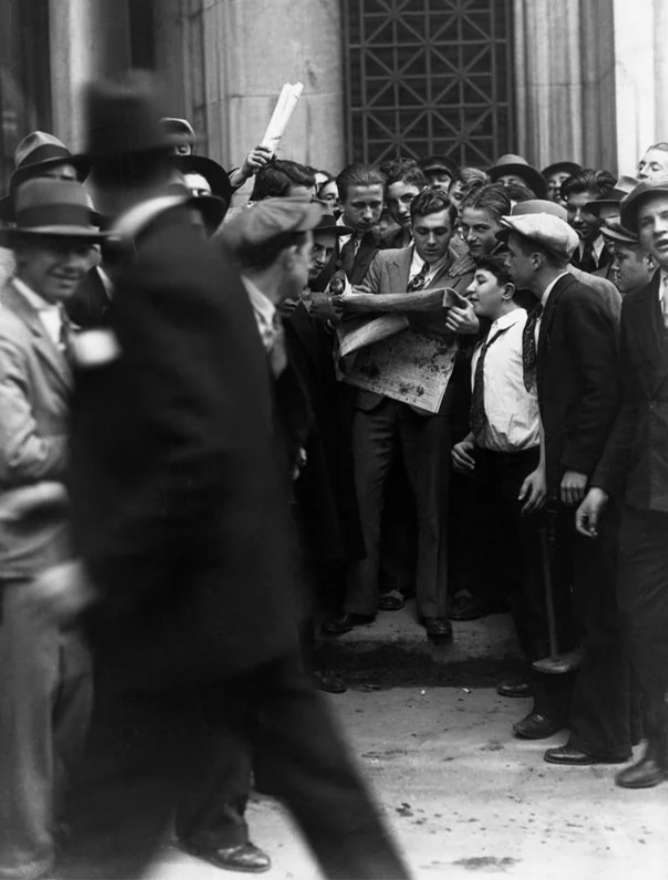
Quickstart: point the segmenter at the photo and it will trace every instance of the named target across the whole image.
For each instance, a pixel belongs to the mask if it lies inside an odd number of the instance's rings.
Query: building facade
[[[639,154],[650,143],[668,138],[664,86],[668,86],[668,11],[664,0],[20,0],[0,0],[0,107],[2,111],[1,174],[5,184],[17,140],[34,127],[53,131],[74,149],[82,147],[81,86],[86,80],[130,66],[157,67],[165,76],[173,115],[188,117],[197,130],[200,150],[231,168],[261,139],[282,83],[301,81],[306,87],[281,147],[281,154],[334,172],[351,160],[376,161],[394,155],[444,154],[457,164],[489,165],[503,152],[518,152],[540,168],[562,158],[632,174]]]

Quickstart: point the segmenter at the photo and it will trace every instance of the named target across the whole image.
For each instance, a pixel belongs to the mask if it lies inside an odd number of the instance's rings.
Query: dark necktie
[[[269,363],[273,375],[277,380],[287,366],[287,357],[285,341],[285,333],[280,315],[276,312],[274,315],[272,327],[270,334],[269,344],[267,348]]]
[[[351,235],[348,241],[346,242],[341,250],[339,258],[339,266],[349,277],[354,266],[356,255],[356,240],[354,235]]]
[[[73,333],[73,329],[71,321],[63,309],[61,311],[61,322],[58,347],[65,357],[70,366],[74,366],[74,357],[72,341]]]
[[[426,285],[430,266],[425,261],[419,273],[414,276],[409,282],[407,286],[407,292],[412,292],[424,289]]]
[[[536,388],[537,358],[536,331],[537,324],[543,313],[543,308],[542,304],[538,304],[528,315],[523,332],[523,350],[522,354],[523,360],[523,377],[526,390],[530,392]]]
[[[499,330],[482,345],[476,366],[474,376],[474,384],[471,402],[470,417],[470,426],[475,438],[478,439],[483,435],[487,419],[484,406],[484,365],[486,353],[491,345],[511,327],[506,327]]]
[[[591,242],[587,242],[581,257],[579,257],[578,263],[581,270],[588,273],[592,273],[596,271],[598,267],[592,243]]]

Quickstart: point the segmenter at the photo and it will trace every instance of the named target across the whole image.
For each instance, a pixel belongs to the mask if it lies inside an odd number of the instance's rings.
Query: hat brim
[[[90,174],[91,168],[91,159],[81,154],[61,157],[25,165],[15,170],[11,176],[9,184],[9,192],[12,197],[17,188],[26,180],[38,178],[46,171],[64,165],[69,165],[75,168],[79,182],[84,182]]]
[[[601,199],[586,203],[584,207],[585,211],[594,215],[598,217],[603,209],[613,207],[619,208],[621,202],[621,198],[616,199]]]
[[[536,169],[531,166],[518,163],[507,163],[509,164],[498,165],[491,168],[488,173],[493,183],[497,182],[499,177],[511,174],[516,176],[525,181],[531,190],[535,193],[538,198],[544,198],[547,194],[547,182],[541,173]]]
[[[318,225],[312,230],[314,235],[321,234],[332,234],[338,237],[342,236],[353,235],[354,231],[351,227],[335,224],[330,225]]]
[[[625,244],[631,246],[639,246],[639,238],[629,231],[628,234],[618,230],[604,227],[602,227],[600,231],[602,235],[605,239],[616,243]]]
[[[668,196],[668,183],[664,183],[653,184],[638,192],[638,189],[632,191],[620,204],[620,219],[622,226],[637,234],[637,214],[640,207],[644,202],[659,195]]]
[[[553,175],[559,172],[564,172],[573,175],[583,170],[583,167],[578,163],[567,161],[562,162],[558,162],[548,166],[541,172],[543,176],[546,180]]]
[[[220,164],[204,156],[188,155],[176,155],[170,156],[170,162],[183,174],[199,174],[210,184],[212,195],[220,199],[229,207],[234,191],[227,172]]]
[[[29,238],[60,238],[90,243],[101,243],[107,238],[106,234],[95,229],[77,226],[47,226],[31,228],[11,227],[0,230],[0,246],[11,247],[15,240]]]

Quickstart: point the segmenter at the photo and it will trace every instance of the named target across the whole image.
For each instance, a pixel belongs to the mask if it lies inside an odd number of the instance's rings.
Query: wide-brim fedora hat
[[[161,120],[165,118],[163,93],[157,79],[147,71],[129,71],[117,80],[106,79],[88,83],[84,93],[84,99],[87,139],[84,155],[93,161],[109,159],[138,154],[155,152],[170,153],[178,139],[177,135],[168,135]],[[182,142],[188,142],[185,134]]]
[[[212,195],[220,199],[229,207],[234,191],[227,172],[220,164],[207,157],[194,155],[175,155],[169,159],[173,166],[183,175],[196,174],[204,178],[209,185]]]
[[[619,206],[623,198],[630,194],[638,185],[640,181],[634,177],[622,175],[618,180],[611,192],[604,198],[593,200],[585,204],[585,210],[599,217],[603,214],[615,214],[619,215]]]
[[[622,225],[627,229],[638,234],[637,223],[637,216],[639,208],[646,202],[652,198],[663,195],[668,197],[668,180],[664,181],[643,181],[624,198],[620,204],[620,220]]]
[[[90,196],[80,182],[46,178],[38,178],[27,181],[18,188],[15,199],[15,226],[0,229],[0,245],[11,247],[17,239],[44,237],[69,239],[94,243],[103,241],[106,236],[99,228],[100,217],[91,206]]]
[[[578,163],[571,161],[559,161],[551,164],[542,170],[543,177],[547,180],[556,173],[565,173],[572,175],[577,173],[583,170],[583,166]]]
[[[315,203],[321,206],[323,211],[322,215],[317,225],[313,230],[314,235],[320,233],[325,233],[333,234],[338,237],[342,236],[353,235],[355,231],[350,227],[340,224],[338,224],[330,204],[331,203],[320,200],[315,200]]]
[[[488,173],[493,183],[500,177],[506,175],[515,175],[523,179],[539,199],[547,195],[547,183],[541,172],[529,164],[523,157],[513,154],[505,154],[498,159],[495,165],[490,168]]]

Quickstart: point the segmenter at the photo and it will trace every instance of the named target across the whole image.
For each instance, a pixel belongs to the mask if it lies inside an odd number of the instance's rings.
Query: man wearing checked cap
[[[567,264],[579,240],[566,221],[545,212],[503,217],[504,232],[498,234],[507,239],[510,274],[517,287],[530,290],[538,303],[526,324],[525,359],[528,369],[535,369],[539,406],[544,432],[548,519],[555,548],[553,571],[554,610],[561,651],[572,649],[577,632],[586,658],[576,675],[570,702],[569,739],[564,746],[548,749],[544,759],[550,763],[581,766],[603,763],[622,763],[630,757],[628,664],[623,650],[615,600],[616,570],[616,542],[614,509],[600,522],[599,540],[590,543],[575,531],[575,506],[581,502],[601,456],[617,410],[620,388],[615,321],[599,295],[568,273]]]

